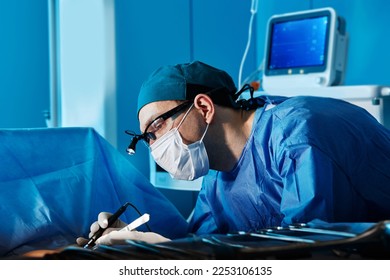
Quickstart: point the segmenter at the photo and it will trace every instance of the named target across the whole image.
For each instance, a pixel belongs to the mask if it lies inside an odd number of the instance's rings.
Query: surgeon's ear
[[[194,100],[194,106],[202,115],[203,116],[206,123],[210,124],[214,116],[215,110],[214,104],[210,97],[207,95],[202,93],[197,95],[196,96]]]

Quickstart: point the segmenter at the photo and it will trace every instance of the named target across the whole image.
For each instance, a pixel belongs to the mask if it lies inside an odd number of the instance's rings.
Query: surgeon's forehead
[[[147,104],[143,107],[141,109],[139,113],[140,130],[143,132],[148,124],[161,115],[173,108],[177,106],[179,103],[178,101],[170,100],[166,101],[158,101]]]

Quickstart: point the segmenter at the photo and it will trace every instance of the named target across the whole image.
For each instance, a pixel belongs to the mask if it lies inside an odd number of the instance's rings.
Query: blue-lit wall
[[[49,109],[49,79],[48,30],[47,7],[47,0],[0,0],[0,7],[0,123],[0,128],[45,127],[43,111]]]

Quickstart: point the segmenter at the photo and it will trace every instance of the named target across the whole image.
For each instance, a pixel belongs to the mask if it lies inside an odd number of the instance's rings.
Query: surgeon
[[[133,134],[133,140],[129,149],[134,152],[137,141],[145,141],[156,163],[170,173],[173,178],[184,180],[193,180],[205,175],[188,232],[197,234],[212,233],[227,233],[237,231],[256,231],[268,227],[308,222],[317,219],[328,222],[374,222],[390,218],[390,132],[363,109],[341,100],[328,98],[301,96],[288,98],[284,97],[262,96],[253,99],[253,89],[247,85],[237,91],[233,80],[226,72],[196,60],[192,63],[164,66],[156,70],[143,84],[138,97],[138,116],[141,134]],[[136,239],[148,242],[161,242],[169,240],[158,234],[135,232],[120,236],[104,235],[98,243],[107,244],[121,243],[126,239]],[[91,234],[100,226],[105,227],[110,213],[102,213],[92,229]],[[239,97],[245,90],[249,91],[250,98],[246,100]]]

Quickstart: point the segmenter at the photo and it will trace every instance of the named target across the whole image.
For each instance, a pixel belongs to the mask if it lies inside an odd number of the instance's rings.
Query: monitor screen
[[[293,74],[300,74],[314,72],[320,72],[325,70],[327,61],[327,53],[329,36],[330,20],[330,15],[324,14],[308,18],[293,17],[290,19],[282,19],[272,22],[270,28],[267,64],[266,70],[268,75]]]

